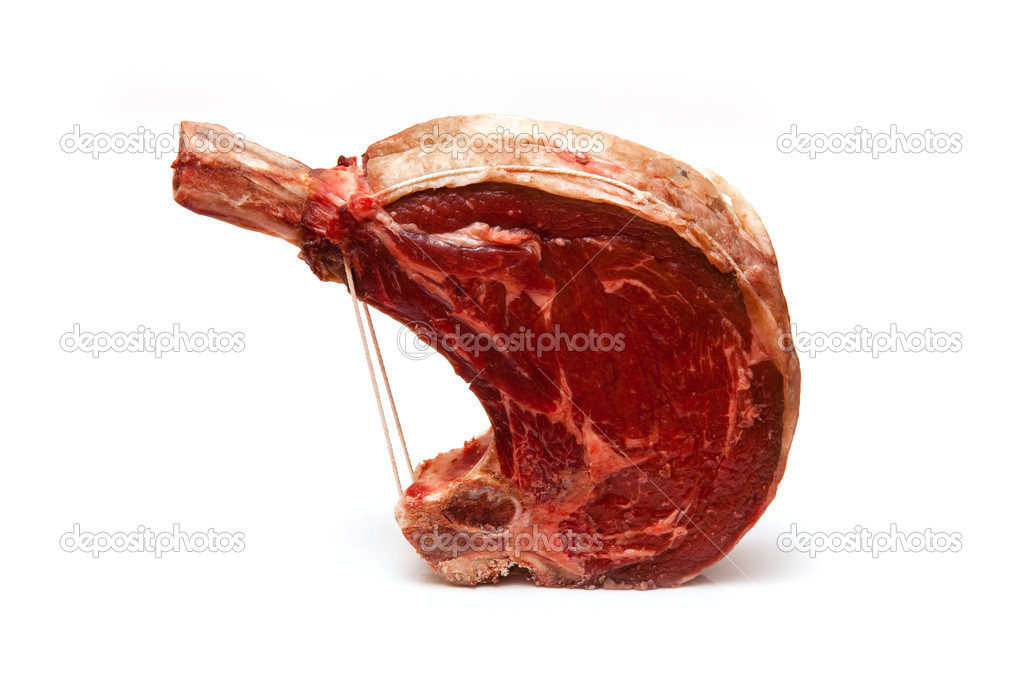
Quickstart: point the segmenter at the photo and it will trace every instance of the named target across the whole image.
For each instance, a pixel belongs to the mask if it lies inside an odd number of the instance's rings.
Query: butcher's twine
[[[399,498],[404,495],[395,456],[376,377],[376,373],[373,365],[361,312],[359,308],[360,302],[357,297],[352,273],[346,255],[344,255],[344,264],[348,286],[351,296],[355,315],[364,351],[366,361],[385,439],[393,475]],[[364,302],[362,302],[382,376],[385,388],[397,429],[410,475],[414,479],[414,475],[407,447],[388,379],[377,339],[368,308]]]
[[[403,431],[400,421],[382,356],[372,320],[371,311],[363,300],[362,307],[365,316],[372,343],[378,363],[398,435],[401,443],[405,460],[410,476],[414,479],[415,477]]]
[[[652,203],[658,201],[656,197],[648,192],[612,178],[576,170],[565,168],[542,166],[500,165],[487,165],[452,169],[424,175],[401,182],[386,188],[374,195],[377,200],[386,203],[388,196],[407,186],[454,176],[494,170],[510,173],[536,173],[572,176],[609,184],[632,194],[638,203]]]

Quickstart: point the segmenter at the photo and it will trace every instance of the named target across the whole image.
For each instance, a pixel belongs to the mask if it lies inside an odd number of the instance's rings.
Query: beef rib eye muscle
[[[342,157],[335,168],[313,169],[234,135],[222,126],[184,122],[173,182],[175,200],[192,211],[283,238],[300,248],[302,257],[321,280],[347,283],[346,261],[352,274],[353,295],[432,340],[481,402],[492,424],[485,433],[420,465],[395,510],[404,536],[437,573],[455,584],[493,582],[517,566],[528,570],[538,585],[645,589],[680,585],[723,557],[754,524],[776,493],[795,428],[799,393],[799,360],[777,340],[791,329],[774,252],[766,230],[752,207],[721,178],[629,141],[582,128],[515,117],[482,115],[444,118],[418,125],[372,145],[361,159]],[[563,142],[587,137],[587,151]],[[584,339],[615,339],[579,349]],[[466,142],[443,151],[437,140]]]

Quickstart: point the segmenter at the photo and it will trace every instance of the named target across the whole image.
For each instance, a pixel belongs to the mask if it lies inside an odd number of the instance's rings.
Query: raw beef
[[[759,518],[776,493],[796,424],[799,387],[798,359],[777,341],[790,327],[771,241],[752,207],[723,179],[626,140],[573,126],[504,116],[469,116],[431,120],[372,145],[361,160],[342,156],[335,168],[315,170],[209,124],[184,123],[174,179],[175,200],[196,212],[285,239],[300,248],[302,257],[321,280],[346,283],[345,259],[352,271],[356,296],[432,341],[481,402],[492,424],[485,433],[420,465],[395,511],[405,537],[437,573],[455,584],[493,582],[519,566],[540,585],[644,589],[680,585],[726,555]],[[434,145],[438,131],[449,139],[491,141],[446,154]],[[599,139],[601,149],[584,151],[552,140]]]

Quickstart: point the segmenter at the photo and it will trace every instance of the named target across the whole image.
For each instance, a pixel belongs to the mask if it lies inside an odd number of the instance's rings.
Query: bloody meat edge
[[[777,342],[791,329],[773,248],[761,221],[747,201],[723,179],[626,140],[575,126],[506,116],[448,117],[420,124],[371,146],[359,165],[344,156],[333,169],[314,169],[243,139],[218,125],[183,122],[174,179],[175,199],[190,210],[291,241],[319,279],[345,283],[345,258],[352,269],[357,297],[430,338],[485,407],[491,428],[457,448],[423,463],[395,509],[401,531],[434,571],[455,584],[494,582],[517,566],[528,570],[538,585],[645,589],[680,585],[723,557],[756,522],[776,494],[798,414],[799,368],[795,353]],[[435,132],[468,138],[496,135],[599,140],[600,148],[582,154],[542,143],[443,153],[427,142]]]

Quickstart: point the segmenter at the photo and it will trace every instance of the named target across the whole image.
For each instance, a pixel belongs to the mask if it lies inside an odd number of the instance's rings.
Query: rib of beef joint
[[[578,127],[505,116],[449,117],[418,125],[372,145],[361,159],[342,157],[334,168],[313,169],[210,124],[183,123],[173,183],[175,200],[190,210],[290,241],[320,279],[347,284],[346,259],[355,285],[352,294],[431,340],[478,397],[492,425],[485,433],[420,465],[395,511],[405,537],[440,576],[460,585],[492,582],[517,567],[527,569],[538,585],[645,589],[680,585],[723,557],[754,524],[776,493],[794,430],[798,411],[799,371],[796,355],[777,341],[790,325],[771,241],[754,209],[723,179],[626,140]]]

